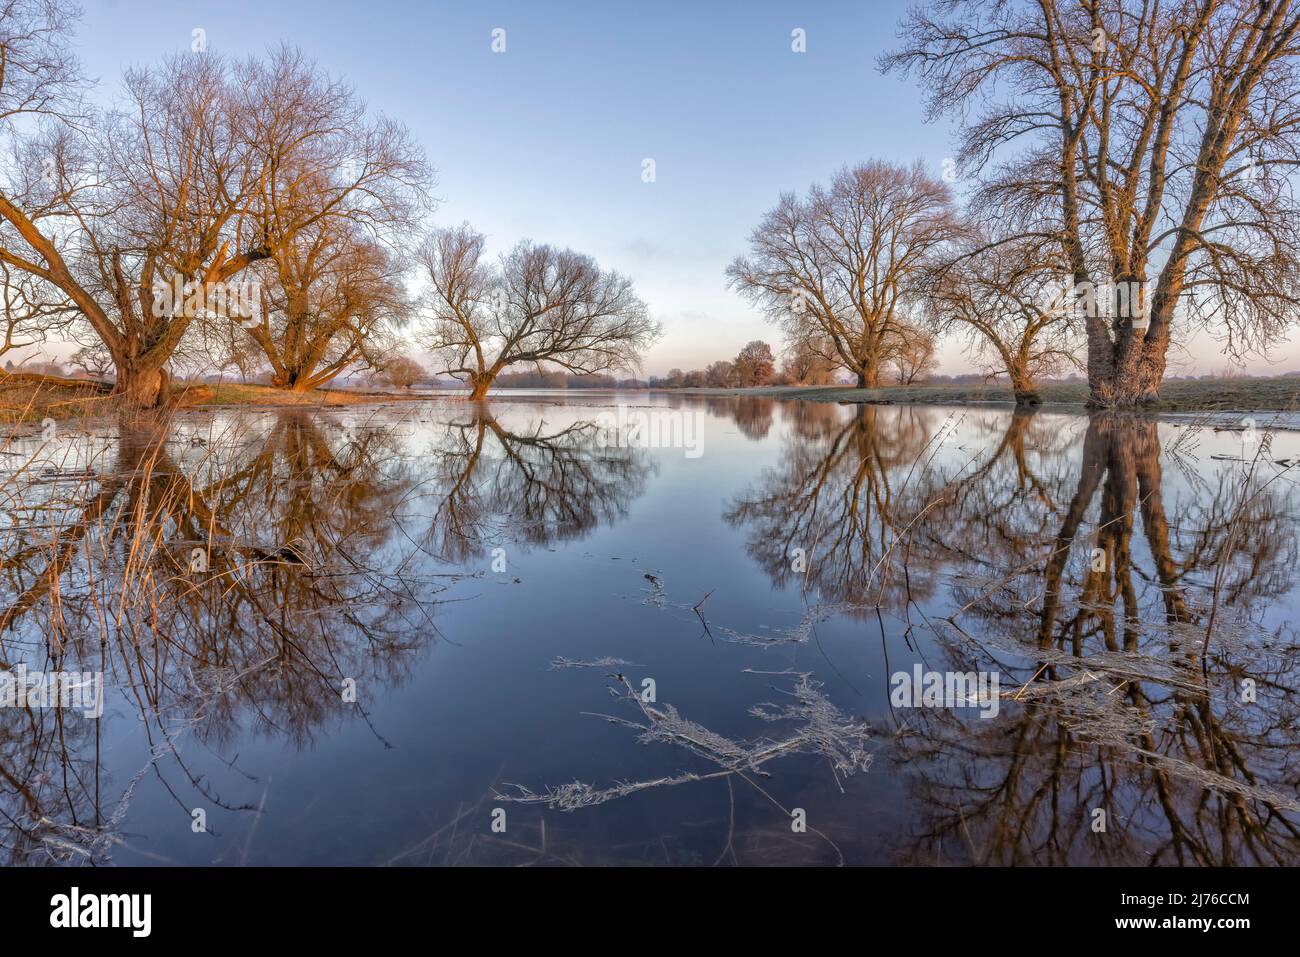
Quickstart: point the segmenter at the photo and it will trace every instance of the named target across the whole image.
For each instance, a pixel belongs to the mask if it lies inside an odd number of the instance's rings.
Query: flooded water
[[[162,442],[121,425],[27,431],[7,444],[0,514],[0,659],[11,690],[0,712],[0,853],[6,863],[133,864],[1300,864],[1300,645],[1297,641],[1300,432],[1269,432],[1266,414],[1238,430],[1005,410],[820,404],[760,399],[582,395],[501,397],[482,409],[450,399],[317,411],[267,409],[181,413]],[[29,691],[54,674],[78,676],[63,702],[16,698],[19,673]]]

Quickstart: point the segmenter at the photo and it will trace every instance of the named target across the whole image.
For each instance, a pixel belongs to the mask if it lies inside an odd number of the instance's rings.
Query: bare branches
[[[874,161],[838,171],[829,187],[813,186],[804,200],[786,193],[750,236],[751,254],[736,259],[727,271],[732,285],[760,306],[792,341],[818,341],[831,345],[837,364],[857,374],[859,386],[874,387],[893,347],[908,334],[906,315],[920,293],[915,283],[928,261],[957,235],[958,227],[950,189],[917,164],[907,167]]]
[[[522,240],[493,266],[483,260],[485,237],[466,224],[456,227],[435,230],[416,255],[431,287],[427,311],[428,325],[419,340],[440,359],[443,373],[471,384],[473,399],[483,399],[496,376],[510,365],[550,363],[579,374],[638,369],[641,355],[662,333],[626,277],[600,268],[590,256]]]
[[[168,402],[167,367],[187,339],[223,344],[215,359],[244,351],[227,325],[248,317],[242,306],[231,310],[229,283],[248,280],[251,267],[270,260],[274,268],[257,272],[257,280],[274,280],[281,294],[276,322],[263,322],[255,338],[286,385],[311,388],[358,362],[371,362],[383,342],[374,330],[405,312],[399,251],[428,204],[432,173],[421,150],[401,125],[368,113],[351,90],[287,46],[239,64],[210,52],[184,54],[125,73],[120,103],[84,123],[71,121],[65,108],[80,77],[62,44],[68,18],[61,4],[13,1],[0,8],[0,122],[31,111],[59,122],[9,129],[15,144],[0,184],[0,263],[56,290],[113,359],[118,390],[139,406]]]
[[[867,746],[871,736],[865,724],[842,714],[820,691],[821,685],[807,673],[796,673],[791,690],[776,689],[782,697],[780,702],[755,705],[749,713],[767,722],[795,722],[795,730],[778,740],[761,738],[748,742],[733,741],[683,717],[672,704],[657,708],[645,702],[622,674],[614,675],[619,687],[610,689],[611,696],[638,709],[642,720],[636,721],[609,715],[595,715],[609,722],[640,731],[638,739],[642,744],[658,743],[676,746],[718,768],[709,772],[682,772],[649,780],[617,783],[601,790],[579,781],[548,788],[540,795],[519,784],[512,785],[513,793],[496,795],[502,800],[572,811],[617,799],[645,790],[737,775],[757,788],[748,775],[766,775],[763,766],[779,758],[797,754],[815,754],[826,758],[837,775],[850,776],[869,769],[873,757]]]
[[[916,73],[927,90],[929,115],[958,115],[962,121],[959,158],[964,168],[984,174],[974,199],[1024,230],[1055,236],[1074,283],[1099,287],[1135,283],[1143,288],[1143,308],[1135,314],[1087,315],[1087,364],[1094,405],[1130,405],[1156,398],[1175,321],[1186,319],[1211,329],[1235,354],[1266,350],[1296,318],[1300,289],[1296,239],[1300,213],[1292,195],[1290,171],[1300,159],[1300,80],[1293,61],[1300,52],[1300,10],[1289,0],[1271,3],[1217,2],[1142,5],[1056,0],[1017,2],[943,0],[913,11],[903,26],[903,46],[881,62],[884,68]]]
[[[1078,329],[1073,286],[1057,244],[1050,241],[1007,234],[992,237],[974,230],[957,248],[955,257],[933,270],[927,306],[936,329],[946,332],[955,330],[968,332],[968,350],[992,372],[1007,374],[1018,403],[1036,404],[1035,378],[1057,372],[1074,361],[1074,343]]]

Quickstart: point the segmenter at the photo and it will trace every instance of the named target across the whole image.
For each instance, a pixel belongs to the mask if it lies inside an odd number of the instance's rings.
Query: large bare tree
[[[907,332],[907,315],[920,293],[915,282],[931,259],[958,233],[951,189],[917,164],[903,166],[876,160],[837,172],[828,188],[815,184],[804,199],[785,193],[750,236],[750,255],[737,258],[727,271],[732,285],[759,305],[792,342],[814,336],[828,341],[842,366],[857,375],[858,387],[876,387],[892,347]]]
[[[151,407],[169,401],[167,365],[199,326],[248,320],[249,296],[229,287],[251,279],[246,270],[296,244],[302,232],[341,218],[378,233],[394,220],[393,155],[406,164],[399,175],[418,192],[426,172],[420,152],[409,146],[403,130],[388,121],[362,122],[361,107],[347,89],[322,77],[292,49],[237,65],[209,51],[172,57],[159,67],[131,70],[124,79],[125,94],[116,108],[92,113],[76,101],[80,78],[65,41],[73,18],[71,4],[15,0],[0,7],[0,130],[11,140],[10,159],[0,171],[0,262],[50,285],[69,301],[114,360],[117,390],[134,406]]]
[[[933,270],[927,304],[933,326],[939,333],[962,335],[973,358],[994,375],[1006,375],[1018,405],[1036,405],[1040,400],[1035,379],[1057,372],[1078,361],[1080,316],[1076,315],[1082,301],[1076,297],[1059,246],[1050,240],[974,231],[957,247],[957,255]]]
[[[552,364],[572,373],[584,374],[639,368],[641,354],[662,334],[628,279],[613,271],[602,270],[591,257],[569,250],[522,241],[493,264],[484,258],[485,237],[467,224],[435,230],[416,254],[430,288],[427,326],[418,339],[442,363],[436,371],[469,384],[473,401],[485,398],[495,378],[511,364]]]
[[[349,368],[375,368],[381,366],[394,345],[393,330],[406,319],[410,306],[402,281],[401,259],[387,247],[347,230],[327,228],[304,231],[296,241],[279,244],[273,255],[274,270],[267,270],[271,279],[262,289],[262,307],[256,321],[245,326],[248,335],[256,342],[271,370],[271,385],[301,393],[324,385]]]
[[[211,53],[176,56],[158,68],[129,71],[123,105],[97,118],[89,130],[66,123],[46,124],[29,133],[8,125],[17,145],[0,191],[0,260],[53,286],[71,301],[114,359],[118,391],[139,407],[159,404],[167,399],[166,365],[192,321],[208,312],[210,293],[266,254],[257,242],[239,243],[239,228],[249,181],[257,177],[238,133],[238,116],[228,80],[229,63]],[[180,291],[180,296],[158,297],[156,287]],[[0,85],[9,83],[10,69],[4,70]]]
[[[1113,0],[937,0],[915,8],[903,26],[902,47],[881,62],[884,67],[916,72],[929,92],[928,113],[961,118],[960,166],[987,174],[975,202],[1001,204],[1010,222],[1059,241],[1076,287],[1087,287],[1094,298],[1112,297],[1117,308],[1089,310],[1086,320],[1088,374],[1092,405],[1110,407],[1134,406],[1157,398],[1176,317],[1203,324],[1239,353],[1266,348],[1294,319],[1299,292],[1300,214],[1286,173],[1300,160],[1300,91],[1294,57],[1300,52],[1300,12],[1290,0],[1172,0],[1166,3]]]
[[[248,137],[258,168],[265,171],[255,187],[251,218],[270,255],[260,271],[269,287],[263,321],[245,324],[272,368],[272,385],[304,392],[327,382],[352,365],[376,366],[389,342],[393,326],[410,312],[401,280],[408,258],[402,254],[427,208],[434,177],[422,151],[405,128],[381,115],[368,116],[365,105],[348,85],[327,75],[295,48],[282,47],[261,61],[249,61],[242,72],[244,112],[249,124]]]

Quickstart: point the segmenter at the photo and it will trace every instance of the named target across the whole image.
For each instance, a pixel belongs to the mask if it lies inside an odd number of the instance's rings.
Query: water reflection
[[[902,853],[912,861],[969,860],[985,863],[1267,864],[1294,861],[1300,849],[1296,796],[1300,775],[1285,755],[1297,745],[1297,649],[1293,627],[1269,614],[1270,603],[1292,589],[1297,547],[1294,478],[1263,450],[1237,467],[1210,468],[1173,445],[1165,452],[1182,479],[1171,489],[1162,472],[1162,447],[1155,422],[1098,416],[1088,422],[1077,465],[1066,471],[1049,455],[1038,470],[1026,463],[1024,431],[1013,418],[1003,456],[962,489],[937,524],[944,562],[958,570],[954,596],[960,607],[941,643],[951,668],[996,667],[1026,685],[999,722],[963,721],[931,711],[899,735],[899,764],[918,769],[917,792],[927,816]],[[1020,507],[998,499],[1010,488],[1021,497]]]
[[[989,433],[988,416],[970,415],[946,454],[932,443],[938,417],[913,409],[861,409],[848,416],[806,409],[798,412],[778,465],[729,507],[725,518],[748,531],[749,551],[777,586],[798,585],[816,598],[853,612],[885,610],[902,619],[908,646],[931,669],[1001,673],[1012,688],[997,719],[983,720],[964,710],[916,709],[892,715],[891,767],[911,781],[913,824],[893,852],[909,862],[1238,864],[1294,862],[1300,849],[1300,774],[1287,756],[1300,742],[1295,685],[1298,663],[1295,629],[1271,605],[1292,592],[1298,552],[1294,471],[1264,448],[1229,466],[1195,453],[1194,427],[1163,448],[1155,421],[1101,416],[1088,420],[1080,442],[1061,419],[1017,411]],[[790,556],[800,547],[809,551],[804,574]],[[1179,480],[1166,483],[1161,458],[1172,463]]]
[[[688,721],[675,729],[768,752],[777,734],[742,722],[762,695],[753,675],[782,675],[769,684],[818,689],[808,709],[871,737],[850,778],[790,744],[757,797],[732,784],[727,754],[708,773],[728,790],[679,789],[547,811],[552,859],[618,863],[635,843],[623,832],[646,818],[689,821],[693,844],[673,860],[746,862],[744,848],[790,844],[776,806],[817,808],[815,859],[917,863],[1296,863],[1300,854],[1295,572],[1300,546],[1295,467],[1266,443],[1247,448],[1234,435],[1134,418],[668,396],[659,405],[703,407],[711,423],[703,456],[602,444],[595,400],[423,404],[370,412],[285,411],[183,416],[162,436],[121,424],[44,444],[32,436],[12,441],[0,508],[0,665],[7,671],[104,671],[111,700],[101,722],[59,708],[0,707],[0,845],[7,863],[108,862],[128,834],[140,793],[186,824],[195,805],[256,817],[258,805],[214,782],[243,772],[240,757],[254,742],[307,754],[354,724],[403,777],[428,787],[418,808],[405,806],[399,785],[384,793],[400,814],[458,821],[506,781],[594,788],[585,795],[687,772],[679,754],[644,758],[635,740],[594,734],[580,713],[599,707],[603,670],[586,669],[595,686],[545,673],[549,660],[648,662]],[[449,727],[415,724],[444,754],[504,775],[474,784],[421,760],[417,736],[388,751],[395,718],[377,719],[368,701],[410,685],[427,688],[441,668],[457,694],[435,702]],[[1000,673],[1004,695],[995,718],[967,709],[890,707],[888,675],[919,663],[930,669]],[[803,632],[770,630],[761,643],[710,642],[697,624],[760,628],[729,595],[750,587],[782,615],[819,622],[818,658],[795,658]],[[326,819],[299,804],[280,812],[306,846],[327,826],[356,826],[366,809],[341,797]],[[389,859],[420,843],[410,835],[368,833],[365,859]],[[637,616],[672,613],[661,579],[690,590],[681,636],[672,617],[645,626]],[[482,598],[495,548],[512,555],[506,586]],[[517,861],[481,842],[457,847],[448,861]],[[727,569],[717,595],[692,611],[716,582],[682,578],[701,565]],[[622,561],[582,565],[591,540]],[[352,766],[319,765],[323,780],[354,777]],[[463,657],[430,661],[445,638]],[[867,838],[866,823],[884,814],[891,827]],[[207,861],[211,852],[168,849],[182,860]],[[650,579],[655,601],[627,602]],[[486,639],[508,627],[508,654]],[[527,763],[504,764],[517,740]]]
[[[534,547],[580,538],[602,524],[613,524],[625,515],[630,502],[642,494],[652,467],[642,450],[599,444],[600,427],[594,421],[581,420],[565,425],[550,425],[540,417],[511,432],[485,404],[475,409],[455,412],[432,442],[428,460],[432,466],[431,495],[437,502],[424,542],[432,553],[449,562],[464,562],[505,541]]]
[[[909,588],[905,578],[894,578],[885,567],[905,514],[905,501],[916,499],[917,491],[908,481],[924,479],[924,470],[911,469],[931,442],[936,419],[922,408],[857,406],[846,416],[839,407],[807,404],[795,412],[793,435],[781,452],[780,464],[765,471],[759,481],[728,506],[724,520],[747,531],[747,551],[779,588],[794,583],[825,601],[856,611],[879,604],[895,607]],[[925,581],[914,581],[915,597],[925,595]]]
[[[413,480],[396,465],[394,431],[381,429],[333,430],[310,413],[286,411],[264,429],[243,422],[219,432],[184,426],[170,433],[140,432],[125,423],[106,436],[70,445],[38,470],[39,481],[11,475],[4,531],[4,605],[0,654],[7,669],[20,662],[32,673],[97,670],[114,691],[104,724],[132,710],[144,720],[150,755],[126,791],[113,791],[99,752],[103,728],[64,710],[23,707],[0,708],[0,757],[5,821],[0,840],[12,861],[99,860],[112,848],[114,826],[140,776],[155,774],[185,807],[200,796],[209,806],[230,807],[181,756],[186,738],[219,748],[247,735],[276,736],[301,747],[333,719],[359,709],[343,692],[347,684],[390,685],[403,679],[414,651],[429,639],[435,595],[443,585],[406,572],[406,559],[391,544],[388,517]]]

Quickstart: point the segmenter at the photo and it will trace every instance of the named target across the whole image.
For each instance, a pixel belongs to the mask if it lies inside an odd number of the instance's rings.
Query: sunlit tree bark
[[[1200,0],[1160,4],[1077,0],[940,0],[914,9],[903,26],[903,44],[883,65],[917,73],[929,92],[928,113],[958,115],[963,127],[958,160],[964,169],[987,171],[973,204],[997,204],[1017,230],[1058,241],[1073,284],[1113,308],[1092,308],[1086,314],[1087,364],[1092,404],[1104,407],[1131,406],[1156,400],[1180,306],[1239,353],[1265,348],[1293,322],[1300,299],[1300,211],[1287,180],[1300,155],[1300,81],[1293,60],[1300,51],[1300,12],[1291,1]]]

